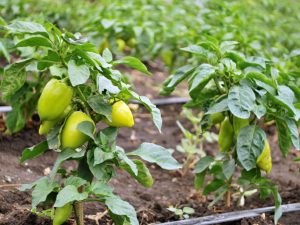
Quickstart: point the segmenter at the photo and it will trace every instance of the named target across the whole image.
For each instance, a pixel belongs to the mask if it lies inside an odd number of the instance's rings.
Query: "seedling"
[[[188,207],[183,207],[182,209],[171,206],[168,208],[167,209],[172,212],[181,219],[189,219],[191,215],[193,215],[195,212],[196,211],[192,208]]]

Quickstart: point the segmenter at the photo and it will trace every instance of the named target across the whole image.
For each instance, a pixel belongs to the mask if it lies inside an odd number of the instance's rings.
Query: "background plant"
[[[221,113],[227,118],[222,122],[219,137],[220,151],[215,158],[207,156],[200,159],[195,168],[196,179],[195,184],[197,189],[204,187],[203,193],[206,195],[212,192],[216,194],[215,200],[209,206],[224,198],[228,207],[231,203],[231,192],[240,192],[242,186],[242,192],[257,189],[263,199],[272,194],[275,200],[275,224],[281,216],[281,199],[276,186],[268,177],[263,175],[262,171],[269,173],[272,165],[271,157],[266,135],[262,126],[269,121],[275,121],[279,140],[279,147],[284,157],[288,155],[290,149],[293,145],[296,149],[300,149],[299,136],[297,126],[300,116],[297,106],[299,99],[296,92],[286,84],[281,77],[287,74],[272,67],[272,61],[265,58],[244,56],[241,52],[233,50],[240,43],[233,41],[220,42],[211,36],[208,40],[182,49],[194,54],[199,63],[188,64],[180,68],[165,81],[162,93],[166,95],[171,93],[178,84],[184,80],[188,80],[191,99],[185,106],[190,107],[195,107],[203,110],[207,118],[203,120],[201,124],[203,131],[210,129],[209,117],[216,113]],[[205,175],[211,175],[214,179],[205,184]],[[242,170],[238,173],[238,168]]]

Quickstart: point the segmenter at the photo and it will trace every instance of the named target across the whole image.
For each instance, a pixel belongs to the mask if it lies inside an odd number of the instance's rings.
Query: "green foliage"
[[[203,133],[201,125],[202,121],[209,118],[204,117],[203,113],[196,114],[191,110],[184,107],[182,113],[185,118],[187,118],[192,125],[191,132],[186,128],[177,120],[177,124],[184,136],[184,137],[181,141],[180,145],[177,145],[176,150],[184,155],[183,170],[183,176],[188,171],[191,166],[200,158],[205,156],[206,154],[203,149],[204,142],[212,143],[216,141],[218,137],[215,133],[207,131]]]
[[[216,199],[210,204],[212,205],[219,201],[225,193],[236,192],[243,196],[233,183],[235,171],[240,168],[246,172],[257,171],[255,179],[243,178],[243,173],[241,174],[242,180],[247,180],[247,185],[239,184],[242,189],[247,191],[258,188],[263,196],[268,193],[273,195],[276,207],[275,222],[280,218],[281,212],[280,208],[281,200],[276,186],[263,175],[258,168],[257,161],[263,150],[265,145],[266,134],[260,126],[269,121],[276,121],[276,125],[279,136],[279,146],[284,157],[288,154],[291,145],[300,150],[297,124],[299,120],[299,111],[296,107],[300,100],[294,90],[283,82],[279,82],[284,73],[272,66],[269,60],[263,58],[242,56],[239,51],[232,48],[224,49],[228,42],[222,42],[210,37],[208,41],[204,41],[199,44],[183,49],[197,55],[205,55],[207,58],[198,58],[198,64],[183,73],[180,67],[178,74],[182,77],[179,81],[187,80],[190,84],[188,88],[191,99],[187,106],[193,106],[204,111],[205,115],[209,115],[222,112],[227,117],[226,121],[233,125],[232,140],[225,153],[222,149],[215,159],[209,156],[200,159],[196,165],[195,170],[196,175],[195,184],[197,189],[204,185],[203,193],[208,194],[212,192],[216,192]],[[163,92],[169,94],[179,84],[177,76],[171,76],[165,83]],[[212,126],[207,122],[203,121],[200,128],[205,131]],[[213,175],[213,180],[205,184],[204,179],[205,175]],[[237,122],[238,118],[242,120],[248,120],[246,124],[241,127]],[[218,136],[225,138],[229,131],[225,131]],[[209,91],[214,94],[205,94]],[[227,204],[231,202],[227,199]]]
[[[17,61],[5,67],[1,86],[4,100],[15,102],[19,104],[27,104],[23,97],[27,95],[31,97],[32,93],[27,90],[22,95],[18,94],[31,83],[33,74],[27,69],[34,67],[38,82],[52,78],[56,78],[73,93],[69,102],[64,106],[57,101],[51,102],[52,106],[43,105],[43,110],[51,110],[59,104],[60,110],[63,115],[56,115],[53,119],[59,121],[50,130],[46,136],[46,140],[32,147],[23,150],[21,162],[35,158],[50,150],[55,150],[57,154],[57,159],[49,175],[42,178],[28,185],[23,185],[22,190],[32,189],[32,207],[35,212],[37,207],[43,204],[47,207],[54,207],[56,212],[67,205],[75,205],[89,200],[102,202],[106,205],[113,220],[119,225],[121,221],[133,224],[138,224],[134,208],[114,194],[112,188],[107,185],[108,181],[117,174],[118,168],[123,169],[144,186],[149,187],[153,185],[153,179],[145,163],[137,158],[156,164],[165,169],[172,170],[182,167],[165,148],[151,143],[143,143],[137,150],[127,153],[120,147],[115,144],[118,132],[118,127],[107,127],[100,130],[95,130],[95,123],[112,118],[111,104],[116,99],[121,100],[125,103],[131,98],[140,101],[152,113],[155,124],[160,131],[162,123],[159,110],[152,104],[148,98],[139,95],[130,89],[130,86],[122,82],[122,75],[114,66],[125,63],[125,65],[149,74],[148,70],[141,61],[132,57],[127,57],[114,62],[112,55],[107,48],[102,55],[98,54],[96,47],[80,35],[61,31],[52,24],[42,24],[29,22],[17,21],[6,26],[7,33],[19,40],[16,44],[16,48],[23,47],[30,47],[33,51],[23,60]],[[63,148],[64,135],[66,131],[84,135],[82,143],[74,149],[69,147]],[[8,125],[11,131],[15,131],[23,125],[25,119],[19,115],[23,111],[16,111],[16,106],[8,116]],[[71,171],[63,170],[63,163],[70,160],[78,162],[78,168]],[[74,128],[75,123],[67,124],[68,119],[76,112],[83,118]],[[70,213],[58,219],[54,216],[54,220],[58,224],[67,219]],[[44,93],[48,98],[51,93]],[[44,82],[38,84],[43,88]],[[61,96],[65,93],[56,92]],[[64,108],[68,109],[66,116]],[[69,131],[64,129],[68,125]],[[56,119],[62,117],[61,121]],[[35,106],[30,110],[34,111]],[[39,98],[39,93],[35,94]],[[48,214],[42,212],[41,215]],[[36,105],[36,99],[33,105]]]

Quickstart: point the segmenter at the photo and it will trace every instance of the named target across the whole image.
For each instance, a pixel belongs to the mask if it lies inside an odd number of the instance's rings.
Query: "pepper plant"
[[[268,177],[272,167],[271,150],[263,127],[267,122],[274,121],[277,129],[279,146],[283,156],[287,156],[292,145],[299,150],[300,146],[297,126],[300,116],[300,112],[298,107],[299,95],[283,81],[282,76],[288,76],[288,72],[283,73],[272,67],[272,62],[264,58],[246,56],[242,53],[234,50],[239,43],[234,41],[228,41],[220,42],[214,38],[208,36],[206,40],[197,44],[181,49],[194,55],[192,63],[181,67],[164,82],[162,94],[169,95],[181,81],[187,80],[191,99],[185,106],[202,109],[205,114],[201,122],[202,131],[210,129],[213,125],[211,117],[221,113],[225,118],[221,123],[219,135],[219,150],[215,157],[205,156],[198,161],[195,167],[195,185],[197,189],[203,188],[203,193],[207,195],[214,192],[216,196],[210,207],[223,198],[227,206],[231,205],[232,194],[239,196],[241,200],[250,193],[254,193],[257,189],[263,199],[273,194],[276,208],[274,220],[276,224],[281,215],[281,199],[277,187]],[[209,175],[213,177],[205,183],[205,177]]]
[[[54,225],[60,225],[68,219],[74,209],[75,218],[78,225],[83,225],[84,221],[83,212],[83,202],[97,201],[105,204],[115,224],[129,224],[138,225],[136,213],[132,206],[113,193],[113,189],[108,183],[111,178],[115,176],[119,169],[125,170],[138,182],[146,187],[152,187],[153,179],[146,165],[141,159],[156,164],[165,169],[173,170],[182,167],[165,148],[151,143],[144,143],[136,150],[126,153],[124,149],[117,145],[118,130],[122,127],[132,127],[134,123],[134,118],[127,103],[130,98],[139,101],[149,110],[153,117],[154,124],[160,132],[162,123],[159,109],[145,96],[140,96],[130,89],[129,85],[122,82],[122,75],[120,71],[116,70],[115,66],[123,64],[150,75],[149,71],[138,59],[131,57],[125,57],[114,61],[112,55],[106,48],[101,56],[95,47],[79,34],[63,33],[53,25],[48,23],[44,25],[30,22],[17,21],[5,27],[9,33],[18,37],[17,47],[35,47],[35,53],[32,57],[13,63],[5,68],[1,86],[4,96],[13,96],[23,88],[26,80],[31,78],[31,74],[27,72],[26,67],[34,68],[40,72],[39,74],[47,83],[43,88],[42,93],[38,95],[37,111],[41,119],[39,133],[46,136],[46,140],[22,151],[21,162],[37,157],[49,150],[57,151],[57,159],[49,175],[45,176],[30,184],[24,185],[21,190],[32,189],[32,210],[38,213],[38,209],[46,209],[39,214],[51,216]],[[77,162],[77,167],[70,171],[64,170],[63,163],[70,160]],[[97,128],[96,123],[107,124],[102,129]]]

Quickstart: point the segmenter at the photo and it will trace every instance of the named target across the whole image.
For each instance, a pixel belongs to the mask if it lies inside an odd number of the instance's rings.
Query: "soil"
[[[208,205],[213,199],[212,195],[204,197],[193,189],[193,182],[194,176],[190,170],[184,177],[178,172],[166,171],[149,164],[150,170],[155,180],[153,187],[147,189],[138,184],[125,172],[119,171],[118,176],[112,179],[111,186],[115,187],[115,192],[135,207],[141,224],[153,224],[180,219],[166,209],[171,205],[180,208],[187,206],[194,208],[196,212],[191,217],[199,217],[224,212],[268,206],[274,205],[272,198],[262,201],[256,196],[246,199],[245,207],[235,207],[225,208],[222,201],[212,209],[208,209]],[[0,225],[47,225],[52,223],[49,219],[38,217],[30,212],[31,199],[30,192],[21,192],[16,189],[20,184],[32,182],[42,176],[53,164],[57,153],[49,151],[41,157],[27,162],[23,165],[19,164],[19,158],[23,149],[39,142],[44,138],[37,135],[37,127],[35,123],[31,123],[26,129],[9,137],[0,132]],[[168,105],[160,108],[164,122],[162,134],[158,133],[152,123],[150,115],[140,106],[135,113],[135,129],[121,129],[118,144],[128,151],[136,149],[143,142],[150,142],[159,144],[165,147],[175,149],[183,137],[175,121],[180,120],[185,127],[190,128],[191,124],[180,115],[181,105]],[[272,148],[273,168],[270,176],[279,187],[282,198],[284,204],[300,202],[300,194],[299,164],[293,161],[294,156],[299,156],[298,152],[294,151],[285,159],[281,157],[277,144],[277,138],[274,126],[265,127]],[[146,78],[134,71],[126,70],[133,78],[138,93],[154,98],[158,97],[158,86],[153,88],[152,84],[160,84],[166,77],[165,72],[155,71],[153,78]],[[85,207],[86,225],[111,224],[110,218],[105,213],[105,206],[98,203],[86,203]],[[273,224],[272,215],[267,214],[257,218],[245,219],[225,224],[247,225],[253,224]],[[284,214],[279,224],[292,225],[300,224],[300,212]],[[207,144],[203,145],[207,154],[214,155],[218,152],[217,144]],[[175,157],[182,162],[183,156],[176,152]],[[186,93],[182,91],[176,95],[186,96]],[[66,167],[74,167],[74,163],[68,163]],[[67,224],[74,224],[72,218]],[[101,222],[96,220],[101,217]],[[186,89],[182,85],[182,90]]]

